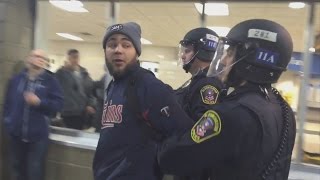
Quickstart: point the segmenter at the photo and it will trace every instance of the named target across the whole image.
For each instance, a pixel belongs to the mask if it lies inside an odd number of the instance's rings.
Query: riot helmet
[[[285,71],[290,60],[293,49],[292,39],[288,31],[284,27],[277,23],[269,20],[261,19],[254,19],[241,22],[232,28],[225,38],[220,38],[214,59],[211,63],[208,73],[208,76],[219,76],[221,80],[231,86],[236,86],[240,79],[259,84],[269,84],[277,82],[282,72]]]
[[[195,28],[197,29],[193,29],[186,34],[179,44],[179,61],[178,63],[183,65],[183,68],[187,73],[195,59],[196,58],[202,61],[209,62],[209,64],[212,60],[215,53],[215,51],[217,47],[219,38],[217,34],[213,31],[211,29],[205,28]]]

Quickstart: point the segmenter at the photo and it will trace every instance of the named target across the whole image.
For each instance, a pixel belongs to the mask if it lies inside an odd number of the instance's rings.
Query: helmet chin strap
[[[194,61],[196,56],[199,52],[198,50],[191,58],[191,59],[188,63],[183,65],[183,69],[184,69],[186,73],[188,73],[190,69],[192,64]]]
[[[236,69],[233,69],[236,67],[238,63],[246,58],[250,55],[256,51],[253,50],[249,52],[236,60],[235,62],[231,64],[231,68],[232,68],[227,76],[227,80],[226,83],[228,86],[237,87],[241,85],[245,79],[246,78],[241,77],[238,73]]]
[[[193,74],[192,73],[192,77],[193,77],[200,73],[203,69],[200,67],[199,67],[197,71]]]

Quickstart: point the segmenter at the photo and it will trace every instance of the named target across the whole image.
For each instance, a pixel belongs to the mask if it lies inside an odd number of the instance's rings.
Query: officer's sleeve
[[[156,130],[166,137],[166,136],[170,136],[177,133],[183,132],[192,126],[192,120],[188,116],[181,108],[176,100],[174,96],[173,90],[159,80],[154,78],[144,79],[145,84],[144,88],[145,89],[137,93],[144,93],[139,95],[143,97],[142,104],[142,111],[143,117],[147,124],[149,124]]]
[[[201,117],[206,111],[212,109],[212,107],[218,103],[218,99],[220,94],[221,86],[220,84],[208,78],[202,80],[196,84],[192,88],[190,92],[190,100],[189,104],[191,115],[190,113],[191,118],[195,121]]]
[[[188,175],[199,172],[206,168],[213,168],[229,161],[235,160],[236,157],[241,157],[256,151],[258,145],[257,141],[260,137],[258,127],[260,127],[255,121],[253,115],[246,111],[236,109],[232,109],[232,111],[225,113],[220,113],[217,111],[209,110],[199,119],[189,131],[182,135],[178,135],[171,137],[164,142],[158,153],[158,159],[160,167],[165,173],[177,175]]]

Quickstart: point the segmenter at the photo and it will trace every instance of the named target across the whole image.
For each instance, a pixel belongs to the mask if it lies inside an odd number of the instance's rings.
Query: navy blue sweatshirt
[[[141,67],[137,66],[122,78],[114,80],[110,85],[104,105],[104,110],[102,120],[102,128],[100,133],[100,137],[93,164],[93,168],[95,180],[153,180],[160,179],[159,171],[156,158],[157,142],[150,137],[141,127],[141,120],[138,116],[133,114],[126,101],[126,89],[128,85],[129,77],[141,69]],[[150,128],[152,128],[166,137],[171,135],[180,133],[192,126],[192,122],[180,107],[174,97],[173,90],[156,78],[150,73],[143,73],[143,77],[136,82],[136,90],[140,108],[144,123],[150,124]]]

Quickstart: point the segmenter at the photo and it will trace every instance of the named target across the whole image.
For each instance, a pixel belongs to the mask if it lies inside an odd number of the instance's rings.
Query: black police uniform
[[[173,90],[169,88],[149,72],[140,67],[137,63],[135,66],[130,69],[128,73],[121,78],[116,79],[109,84],[107,99],[105,100],[102,121],[102,126],[99,140],[93,163],[94,180],[141,180],[145,179],[152,180],[158,180],[162,177],[157,166],[156,155],[158,143],[160,139],[155,139],[151,132],[157,132],[164,137],[170,136],[180,132],[192,126],[192,122],[175,100]]]
[[[271,179],[283,180],[287,178],[289,170],[291,158],[291,152],[294,145],[295,133],[295,120],[292,110],[287,106],[285,101],[279,103],[277,96],[272,93],[270,87],[267,87],[269,93],[262,92],[258,85],[248,84],[236,90],[230,94],[219,104],[215,106],[208,112],[195,124],[193,128],[182,136],[176,136],[165,142],[159,153],[159,161],[160,167],[168,173],[179,175],[187,175],[191,173],[200,172],[204,169],[210,169],[210,180],[255,180],[259,179],[276,151],[279,145],[284,124],[282,107],[286,107],[288,121],[287,138],[283,151],[279,159],[273,166],[268,174],[272,174]]]
[[[211,77],[207,77],[208,67],[202,70],[201,70],[189,80],[189,83],[186,83],[175,91],[175,93],[179,103],[188,115],[195,121],[199,119],[205,112],[213,107],[219,100],[219,94],[223,87],[221,81],[216,78]]]
[[[295,140],[296,129],[294,115],[290,107],[276,89],[272,88],[271,84],[276,82],[289,63],[293,47],[292,39],[288,31],[280,25],[272,21],[260,19],[254,19],[241,22],[231,29],[226,38],[221,38],[217,49],[217,53],[209,68],[208,75],[220,76],[229,87],[235,87],[233,92],[229,91],[219,104],[215,105],[212,109],[204,113],[202,117],[196,122],[192,128],[183,135],[174,136],[165,142],[158,154],[159,162],[162,169],[169,173],[177,175],[187,175],[207,169],[211,171],[210,178],[216,180],[283,180],[288,178],[292,152]],[[230,71],[224,71],[230,67]],[[229,48],[225,50],[226,44]]]
[[[207,77],[207,73],[209,68],[209,65],[213,58],[217,47],[219,38],[217,34],[213,31],[207,28],[196,28],[189,31],[180,42],[181,48],[187,47],[191,45],[194,53],[189,62],[183,65],[183,69],[188,72],[196,60],[208,63],[208,67],[201,69],[188,81],[175,91],[178,100],[183,109],[187,112],[188,116],[192,118],[196,122],[205,112],[213,107],[219,100],[220,96],[220,92],[223,87],[223,83],[215,77]],[[175,180],[194,180],[207,179],[206,177],[208,176],[206,170],[203,170],[203,172],[197,173],[191,176],[179,177],[174,177]],[[185,61],[180,56],[181,61]],[[185,52],[182,50],[184,54]]]
[[[223,87],[221,81],[216,78],[206,76],[208,69],[208,67],[199,72],[189,80],[189,84],[185,85],[185,84],[180,88],[175,91],[178,101],[181,106],[191,119],[195,122],[208,110],[212,108],[219,100],[220,96],[220,92]],[[174,177],[174,180],[196,180],[207,179],[209,173],[204,170],[200,173],[194,174],[192,176],[180,177]]]

